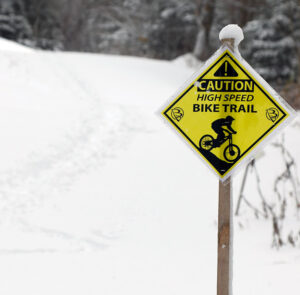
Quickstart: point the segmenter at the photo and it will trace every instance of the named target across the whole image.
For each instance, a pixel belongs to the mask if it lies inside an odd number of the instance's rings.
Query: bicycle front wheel
[[[224,158],[229,162],[234,162],[240,155],[240,150],[238,146],[233,144],[228,146],[224,149]]]

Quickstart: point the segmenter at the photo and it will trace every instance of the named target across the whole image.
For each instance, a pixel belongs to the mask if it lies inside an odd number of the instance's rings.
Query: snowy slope
[[[14,42],[3,38],[0,38],[0,51],[5,52],[5,51],[14,52],[21,52],[25,53],[25,52],[29,53],[34,51],[33,50],[25,46]]]
[[[139,58],[87,54],[5,50],[0,50],[0,76],[2,83],[0,126],[1,141],[0,194],[0,294],[103,294],[108,295],[131,294],[215,294],[216,276],[216,250],[217,180],[197,158],[161,121],[154,113],[165,101],[194,71],[181,60],[173,62],[157,61]],[[236,229],[235,236],[234,292],[244,294],[282,294],[286,285],[290,286],[290,294],[298,294],[295,285],[299,278],[300,255],[298,250],[288,248],[280,253],[270,249],[270,225],[250,220],[247,229]],[[300,143],[298,125],[293,124],[285,134],[295,156]],[[272,159],[263,156],[259,164],[261,169],[272,164]],[[237,175],[235,187],[237,192],[241,175]],[[289,276],[282,280],[277,280],[287,272]]]

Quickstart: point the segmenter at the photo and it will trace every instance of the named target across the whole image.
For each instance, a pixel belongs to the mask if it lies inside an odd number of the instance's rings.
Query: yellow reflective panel
[[[225,177],[228,173],[250,153],[264,137],[274,130],[289,116],[288,111],[273,97],[256,80],[234,56],[230,51],[226,50],[198,77],[178,96],[161,113],[205,160],[221,178]]]

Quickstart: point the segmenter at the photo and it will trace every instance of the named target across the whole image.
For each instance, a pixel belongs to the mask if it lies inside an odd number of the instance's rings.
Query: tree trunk
[[[215,0],[202,0],[197,3],[197,12],[199,19],[198,24],[199,22],[199,32],[197,36],[196,43],[194,49],[194,55],[199,59],[203,61],[205,60],[212,54],[209,39],[209,37],[213,21],[215,5]]]

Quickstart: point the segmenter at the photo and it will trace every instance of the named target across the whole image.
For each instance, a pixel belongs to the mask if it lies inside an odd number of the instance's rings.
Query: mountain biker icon
[[[221,118],[214,121],[211,125],[212,129],[218,134],[216,140],[216,146],[219,147],[224,141],[225,135],[224,131],[228,131],[228,129],[231,133],[236,134],[236,133],[231,126],[234,119],[232,116],[228,116],[225,118]],[[227,129],[225,128],[226,126],[227,128]]]
[[[201,137],[199,144],[200,149],[210,152],[214,148],[219,147],[227,141],[228,141],[228,146],[224,150],[223,155],[226,161],[231,162],[231,163],[235,161],[239,158],[240,154],[240,148],[232,142],[232,135],[237,133],[231,126],[232,122],[234,118],[230,116],[225,117],[227,118],[216,119],[218,120],[213,121],[211,126],[213,130],[217,133],[217,137],[215,140],[212,135],[207,134]]]

